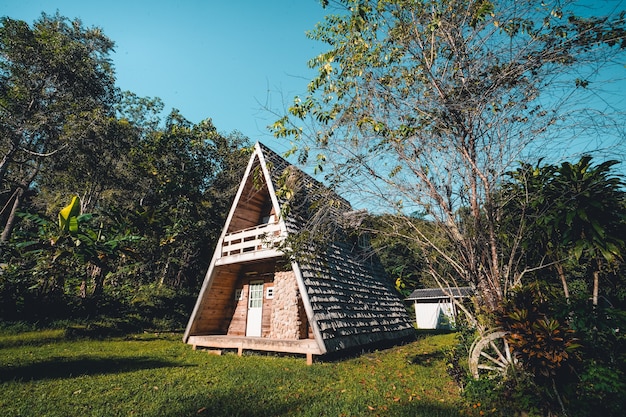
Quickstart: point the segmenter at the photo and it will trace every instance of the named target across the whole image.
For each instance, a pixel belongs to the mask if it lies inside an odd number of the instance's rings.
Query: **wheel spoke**
[[[507,362],[506,358],[504,356],[501,351],[496,345],[493,340],[492,342],[491,340],[490,344],[493,349],[496,353],[500,360],[501,361],[505,363]]]
[[[506,366],[506,362],[503,362],[493,357],[485,352],[481,352],[481,355],[500,367],[501,368],[505,368]]]
[[[506,355],[507,363],[511,364],[513,362],[512,358],[511,353],[507,339],[506,338],[503,338]]]

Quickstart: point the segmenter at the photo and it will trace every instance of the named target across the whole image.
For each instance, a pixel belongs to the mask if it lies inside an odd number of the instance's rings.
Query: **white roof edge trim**
[[[183,340],[186,344],[189,338],[191,330],[195,321],[195,319],[201,308],[204,300],[205,299],[204,294],[207,293],[210,288],[210,284],[211,284],[215,267],[216,254],[220,247],[218,246],[205,276],[200,292],[193,309],[184,334],[183,336]]]
[[[296,261],[292,261],[291,265],[294,272],[303,303],[306,313],[316,341],[322,355],[328,352],[324,342],[319,327],[315,318],[308,294],[299,265]]]
[[[281,226],[281,230],[284,234],[286,231],[286,225],[282,216],[281,212],[281,208],[278,202],[275,189],[267,166],[267,162],[264,157],[262,149],[258,141],[255,145],[255,153],[258,155],[261,168],[266,182],[272,205],[278,217]]]
[[[221,247],[229,225],[232,220],[235,211],[244,189],[246,181],[244,181],[250,173],[254,164],[255,157],[259,156],[261,152],[260,146],[257,141],[255,145],[255,149],[250,158],[242,180],[239,187],[232,204],[227,218],[224,224],[220,237],[217,242],[216,248],[210,263],[201,288],[183,336],[183,341],[186,343],[189,338],[192,327],[198,313],[205,300],[205,295],[210,288],[216,261],[219,257],[221,251]]]

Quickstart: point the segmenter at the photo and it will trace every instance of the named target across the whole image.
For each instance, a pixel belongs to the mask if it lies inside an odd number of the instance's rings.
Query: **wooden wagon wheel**
[[[481,376],[497,374],[504,375],[510,366],[518,362],[512,354],[505,336],[508,332],[497,330],[490,333],[485,334],[474,342],[470,350],[469,365],[470,372],[475,379],[479,379]]]

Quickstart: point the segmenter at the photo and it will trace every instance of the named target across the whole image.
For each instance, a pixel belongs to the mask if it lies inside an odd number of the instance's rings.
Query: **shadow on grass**
[[[187,366],[192,365],[182,365],[178,363],[146,358],[129,357],[109,358],[95,358],[85,357],[83,358],[70,359],[64,358],[54,358],[44,362],[33,363],[22,366],[11,366],[11,365],[0,367],[0,382],[14,381],[29,381],[72,378],[85,375],[92,375],[115,374],[148,369],[154,369]]]
[[[410,363],[414,365],[426,366],[428,367],[432,366],[441,361],[445,359],[445,353],[442,351],[436,351],[434,352],[419,354],[414,356],[410,359]]]

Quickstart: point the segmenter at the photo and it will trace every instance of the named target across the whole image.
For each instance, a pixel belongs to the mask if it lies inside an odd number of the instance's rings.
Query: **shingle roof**
[[[301,181],[292,200],[306,203],[297,205],[287,212],[285,217],[288,233],[297,234],[305,229],[312,213],[311,206],[323,205],[330,200],[330,221],[334,221],[336,239],[332,239],[323,246],[305,245],[297,249],[307,251],[306,256],[297,256],[298,264],[314,316],[326,348],[330,352],[381,341],[404,338],[414,334],[412,323],[401,300],[389,280],[378,258],[372,255],[372,251],[362,251],[348,237],[345,228],[352,220],[345,222],[345,214],[353,211],[348,202],[305,173],[291,166]],[[275,186],[290,164],[266,146],[260,145],[270,169],[270,176]],[[288,202],[279,200],[281,205]],[[317,210],[329,207],[318,207]]]
[[[435,299],[448,298],[452,295],[456,298],[468,297],[472,295],[473,291],[471,287],[452,287],[444,291],[444,290],[440,288],[436,288],[418,289],[414,290],[405,300],[424,300]]]
[[[338,220],[343,213],[348,213],[352,211],[350,203],[345,199],[334,192],[312,177],[291,164],[271,149],[262,144],[258,143],[267,164],[271,179],[275,190],[280,189],[284,182],[288,182],[287,186],[292,188],[294,192],[293,198],[288,199],[283,196],[277,196],[279,204],[284,215],[288,232],[297,233],[306,228],[312,216],[320,213],[334,216]],[[291,178],[286,180],[284,176],[287,171]]]

